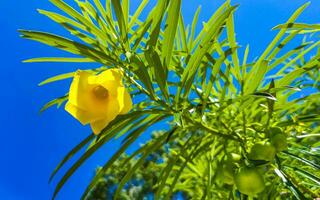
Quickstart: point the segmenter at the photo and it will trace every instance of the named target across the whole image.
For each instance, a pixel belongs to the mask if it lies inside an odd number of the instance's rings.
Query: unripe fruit
[[[247,195],[252,196],[261,192],[264,190],[265,186],[264,180],[262,176],[258,171],[256,168],[252,168],[244,167],[246,168],[241,168],[239,171],[235,176],[235,183],[237,187],[240,192]]]
[[[241,159],[241,155],[234,153],[229,153],[228,155],[228,159],[229,159],[234,162],[239,162]]]
[[[270,139],[270,140],[272,144],[276,149],[277,152],[280,152],[286,150],[288,145],[287,143],[287,139],[286,135],[282,133],[280,133],[273,135]]]
[[[248,156],[250,160],[257,160],[272,161],[274,159],[276,151],[275,147],[267,143],[268,144],[262,144],[258,143],[254,145],[253,146]]]
[[[278,134],[282,134],[283,132],[281,128],[277,127],[271,127],[270,130],[270,135],[272,136]]]
[[[220,167],[219,168],[218,173],[218,177],[217,175],[218,180],[225,184],[229,184],[230,185],[234,184],[234,170],[235,166],[234,164],[230,162],[226,162]]]

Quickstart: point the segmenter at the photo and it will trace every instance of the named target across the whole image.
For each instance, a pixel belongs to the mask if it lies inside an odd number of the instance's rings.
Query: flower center
[[[103,87],[99,85],[99,86],[94,87],[93,89],[93,93],[96,98],[100,100],[106,100],[104,99],[108,98],[109,94],[109,91]]]

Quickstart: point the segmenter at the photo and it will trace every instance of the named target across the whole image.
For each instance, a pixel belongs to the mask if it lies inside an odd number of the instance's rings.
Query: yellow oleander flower
[[[117,115],[128,113],[132,107],[132,101],[130,95],[122,83],[122,74],[117,70],[113,69],[109,69],[97,75],[84,71],[79,70],[76,72],[70,87],[69,96],[69,100],[64,109],[83,124],[83,125],[90,124],[92,129],[95,134],[99,134]]]

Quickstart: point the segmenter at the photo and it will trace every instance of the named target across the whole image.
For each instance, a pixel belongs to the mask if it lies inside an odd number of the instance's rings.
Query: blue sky
[[[1,132],[0,158],[1,162],[0,169],[0,198],[14,200],[37,200],[50,199],[54,188],[54,184],[48,184],[49,175],[55,166],[69,149],[75,145],[90,132],[89,127],[83,127],[63,110],[51,109],[39,116],[38,112],[42,105],[53,98],[63,94],[68,88],[68,81],[40,87],[36,85],[46,78],[60,73],[73,71],[78,68],[87,68],[91,65],[63,64],[57,63],[35,64],[22,64],[22,60],[33,57],[65,55],[65,54],[52,48],[20,38],[17,29],[34,29],[53,32],[66,35],[66,31],[45,17],[37,13],[36,8],[56,10],[47,0],[26,1],[22,0],[8,1],[1,1],[0,23],[1,31],[0,43],[1,47],[1,68],[0,81],[2,88],[0,95],[2,108],[0,118],[2,131]],[[242,47],[249,43],[251,47],[251,58],[259,55],[271,40],[275,33],[270,31],[272,27],[285,21],[293,11],[307,1],[303,0],[232,0],[233,4],[241,4],[235,15],[236,31],[238,41]],[[63,200],[78,199],[94,172],[94,168],[105,161],[119,142],[115,141],[100,151],[80,169],[61,192],[57,199]],[[200,15],[200,22],[208,19],[213,11],[224,1],[220,0],[211,1],[207,0],[188,1],[183,0],[183,11],[186,23],[191,23],[192,17],[198,5],[202,5],[202,11]],[[298,20],[302,22],[315,23],[320,22],[320,1],[313,0],[310,6]],[[131,6],[135,7],[140,1],[132,0]]]

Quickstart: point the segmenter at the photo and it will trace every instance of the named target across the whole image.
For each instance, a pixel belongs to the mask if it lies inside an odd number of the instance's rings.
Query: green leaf
[[[66,101],[68,100],[68,95],[67,95],[60,97],[51,101],[47,103],[41,108],[40,113],[44,112],[44,111],[53,106],[57,105],[58,108]]]
[[[284,166],[284,167],[292,169],[294,172],[299,174],[307,179],[308,179],[314,182],[319,185],[320,185],[320,178],[302,169],[301,169],[294,167],[288,166]]]
[[[155,151],[159,149],[164,142],[166,138],[166,134],[163,135],[163,136],[159,138],[151,145],[146,145],[146,147],[142,155],[134,165],[134,166],[129,169],[129,170],[121,180],[117,187],[117,189],[114,194],[114,199],[116,199],[118,198],[121,191],[125,185],[129,180],[138,168],[143,165],[148,156]]]
[[[44,10],[40,9],[38,9],[38,12],[46,16],[52,20],[60,24],[68,24],[74,27],[78,28],[82,30],[86,30],[86,26],[74,20],[62,15],[58,14],[54,12]]]
[[[236,8],[237,7],[231,7],[226,9],[223,13],[218,16],[213,15],[213,17],[216,17],[216,21],[212,24],[212,26],[208,32],[203,39],[201,43],[197,49],[191,57],[182,75],[181,80],[181,85],[178,89],[176,95],[175,101],[177,107],[177,103],[179,100],[182,90],[185,89],[184,95],[184,99],[185,98],[189,95],[190,89],[197,71],[198,67],[200,64],[203,58],[208,51],[214,44],[214,42],[219,33],[221,33],[221,29],[225,23],[226,20],[229,16]],[[227,5],[225,4],[221,7],[223,8]]]
[[[185,51],[188,55],[189,53],[189,51],[187,41],[187,35],[184,22],[183,16],[181,12],[180,11],[179,24],[178,22],[179,28],[179,37],[181,38],[182,42],[182,51]]]
[[[144,52],[145,53],[145,57],[148,62],[148,64],[152,67],[154,71],[154,75],[157,82],[163,95],[168,102],[169,100],[169,95],[167,82],[168,70],[165,66],[162,65],[160,58],[156,51],[152,50],[154,49],[149,49]]]
[[[74,77],[75,72],[70,72],[72,73],[67,73],[58,75],[45,80],[40,83],[39,86],[40,86],[50,83],[62,80],[67,79]]]
[[[60,24],[61,25],[73,35],[74,35],[86,43],[98,48],[107,49],[107,45],[98,41],[94,38],[93,39],[92,35],[95,35],[88,27],[69,18],[53,12],[42,10],[38,10],[39,12],[40,13],[48,17],[52,20]],[[106,37],[113,47],[115,45],[114,42]]]
[[[143,23],[130,39],[130,41],[134,39],[135,39],[132,49],[133,51],[137,50],[138,46],[139,48],[140,43],[144,37],[150,27],[152,23],[151,19],[150,21],[147,21]]]
[[[67,161],[68,161],[78,152],[91,141],[96,137],[94,134],[91,134],[83,140],[78,144],[70,151],[66,155],[56,167],[52,173],[49,179],[49,182],[53,181],[52,180],[56,174]]]
[[[129,146],[145,131],[148,127],[157,122],[162,117],[160,116],[155,115],[154,118],[149,121],[149,122],[142,125],[131,132],[130,135],[126,141],[115,154],[113,154],[112,158],[111,158],[105,163],[100,171],[96,175],[92,180],[83,194],[81,199],[85,199],[87,195],[96,184],[98,180],[102,177],[107,169],[112,166],[113,163],[118,159],[120,155],[122,155]]]
[[[233,12],[229,17],[226,24],[227,36],[229,44],[231,49],[234,49],[233,53],[231,55],[233,63],[233,68],[234,66],[235,70],[236,73],[234,74],[238,81],[239,79],[240,81],[240,67],[238,54],[237,49],[236,37],[234,25]]]
[[[124,20],[126,25],[130,24],[129,23],[130,7],[130,0],[122,0],[121,4],[122,2],[123,14]]]
[[[276,97],[269,93],[265,92],[256,92],[252,94],[254,96],[261,97],[269,99],[273,101],[276,101],[277,100]]]
[[[131,61],[130,65],[132,66],[132,71],[137,75],[139,79],[145,86],[147,90],[154,99],[155,99],[155,95],[151,80],[150,75],[148,71],[146,66],[145,65],[138,56],[135,55],[131,57]]]
[[[178,26],[179,19],[181,6],[181,0],[177,0],[173,1],[170,1],[169,7],[168,10],[168,14],[166,23],[166,27],[164,31],[162,49],[162,54],[163,66],[167,68],[170,66],[171,59],[172,55],[174,40]]]
[[[255,91],[265,75],[267,71],[265,68],[267,68],[266,63],[266,58],[267,56],[277,44],[286,32],[286,29],[281,29],[279,32],[265,50],[259,58],[256,63],[252,68],[252,69],[249,73],[247,79],[253,81],[250,81],[247,85],[246,83],[245,94],[252,93]],[[289,19],[286,23],[293,23],[302,12],[310,3],[306,3],[298,9],[295,12]],[[273,58],[268,58],[271,59]]]
[[[242,68],[242,80],[243,82],[246,78],[247,70],[247,61],[250,47],[251,46],[247,45],[245,51],[243,59]]]
[[[112,4],[113,7],[117,18],[120,30],[122,40],[124,41],[122,42],[126,42],[128,41],[127,30],[127,25],[125,19],[124,13],[121,5],[120,0],[111,0]]]
[[[283,152],[283,153],[291,157],[292,158],[304,163],[310,166],[311,167],[316,168],[314,169],[320,170],[320,165],[317,164],[304,158],[298,156],[293,154],[286,151]]]
[[[89,58],[78,58],[56,57],[43,57],[41,58],[34,58],[22,61],[25,63],[29,63],[42,62],[64,62],[81,63],[88,63],[97,62]]]
[[[62,37],[57,35],[52,34],[43,32],[33,31],[19,30],[19,31],[22,35],[22,37],[27,39],[34,40],[65,51],[75,54],[83,56],[85,56],[96,61],[107,65],[114,64],[117,62],[114,59],[107,55],[99,51],[92,48],[76,42]]]
[[[232,50],[228,49],[229,50],[226,50],[224,54],[220,56],[217,60],[215,60],[210,56],[212,55],[206,54],[206,56],[208,59],[213,65],[211,71],[210,79],[209,80],[207,85],[205,86],[204,97],[203,97],[205,102],[207,101],[210,94],[211,94],[211,90],[218,74],[218,73],[221,69],[223,63],[227,57],[231,54]]]
[[[140,117],[149,112],[133,112],[128,114],[119,116],[109,124],[107,126],[100,134],[100,139],[93,145],[82,155],[80,157],[67,171],[59,181],[56,187],[53,196],[53,200],[66,182],[83,163],[104,144],[109,141],[113,138],[121,131],[124,129],[127,130],[140,125],[141,124],[135,124],[134,122],[140,118]]]
[[[87,19],[85,17],[75,10],[70,6],[63,1],[61,0],[50,0],[51,4],[52,3],[63,11],[67,14],[72,17],[76,20],[80,22],[81,24],[85,26],[87,31],[95,35],[103,41],[107,40],[107,38],[106,36],[97,26]]]
[[[276,81],[276,85],[277,87],[281,87],[289,85],[295,80],[300,77],[308,71],[309,71],[318,67],[319,67],[319,63],[316,59],[315,61],[309,61],[309,63],[308,63],[301,68],[296,69],[292,71],[285,75],[280,80]]]
[[[131,16],[130,22],[128,28],[130,31],[134,25],[139,17],[141,13],[144,9],[145,7],[149,2],[149,0],[143,0],[140,4],[138,8],[132,17]]]
[[[252,76],[250,80],[248,76],[248,80],[249,79],[246,89],[246,93],[251,93],[255,92],[255,91],[262,82],[266,73],[267,73],[268,67],[268,65],[269,61],[265,60],[264,60],[260,62],[262,64],[258,66],[256,64],[257,69],[253,77]]]
[[[281,41],[279,43],[275,48],[270,54],[267,59],[268,60],[274,59],[276,56],[280,51],[282,49],[293,39],[294,39],[299,32],[300,31],[296,31],[291,33]],[[277,62],[278,62],[279,58],[278,58],[274,61]],[[271,69],[272,67],[270,66],[269,68]]]
[[[280,24],[276,26],[273,28],[272,29],[272,30],[283,29],[320,29],[320,24],[312,24],[296,23],[286,23],[284,24]]]
[[[163,168],[159,177],[158,182],[156,186],[155,199],[160,199],[160,196],[163,189],[172,169],[177,161],[179,160],[179,155],[175,155],[177,156],[172,156],[168,162],[167,162],[165,167]],[[190,140],[191,142],[192,135],[184,144],[181,148],[180,151],[180,153],[186,153],[183,151],[186,151],[186,147],[188,147]]]
[[[279,169],[277,169],[276,167],[275,172],[281,179],[286,186],[290,189],[293,194],[298,200],[302,200],[305,199],[304,195],[299,190],[290,180],[284,172]]]
[[[150,32],[150,36],[146,46],[150,48],[152,48],[156,49],[156,44],[157,44],[161,28],[161,22],[168,4],[168,0],[161,0],[163,1],[158,1],[158,2],[155,8],[150,12],[149,16],[152,17],[152,29]]]
[[[197,10],[193,18],[191,29],[191,33],[189,38],[188,47],[190,50],[191,52],[194,46],[194,43],[193,42],[196,28],[198,20],[199,14],[201,10],[201,6],[200,5],[197,9]]]

